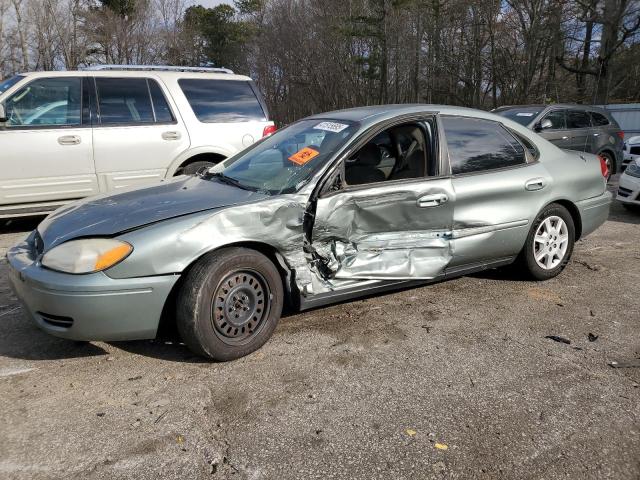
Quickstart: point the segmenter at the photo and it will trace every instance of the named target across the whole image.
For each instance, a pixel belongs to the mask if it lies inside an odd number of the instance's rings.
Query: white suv
[[[275,130],[263,100],[250,78],[234,74],[226,69],[163,67],[102,66],[80,71],[37,72],[18,75],[0,83],[0,218],[46,213],[69,201],[87,196],[156,181],[182,173],[188,174],[223,160]]]

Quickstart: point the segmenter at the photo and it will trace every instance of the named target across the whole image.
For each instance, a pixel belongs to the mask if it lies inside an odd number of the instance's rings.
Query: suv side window
[[[541,121],[549,120],[552,125],[544,130],[561,130],[566,129],[566,119],[565,110],[553,110],[547,114]]]
[[[198,120],[205,123],[240,122],[249,121],[266,121],[266,116],[249,82],[232,80],[186,79],[180,79],[178,83]]]
[[[524,147],[500,123],[488,120],[459,117],[451,117],[443,116],[442,120],[448,147],[452,174],[457,175],[490,170],[526,164],[526,157]]]
[[[590,113],[593,126],[606,126],[610,124],[608,118],[604,115],[600,113],[596,112],[588,112]]]
[[[153,123],[154,118],[149,89],[145,78],[114,78],[96,77],[96,81],[100,121],[101,125],[113,125]]]
[[[147,79],[148,84],[153,106],[155,119],[156,123],[171,123],[175,121],[175,119],[160,86],[159,86],[158,82],[152,79]]]
[[[589,114],[585,111],[575,110],[567,110],[567,129],[573,129],[586,128],[591,127],[591,122]]]
[[[81,124],[82,95],[81,81],[80,77],[38,78],[14,93],[5,103],[6,115],[8,119],[6,127],[52,127],[75,126]]]

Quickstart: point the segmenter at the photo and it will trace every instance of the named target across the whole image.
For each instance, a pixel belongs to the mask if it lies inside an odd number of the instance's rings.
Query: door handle
[[[564,136],[560,138],[563,140],[567,140],[570,138],[568,136]]]
[[[66,136],[62,136],[57,139],[59,144],[64,146],[73,145],[77,145],[81,143],[81,137],[77,135],[64,135]]]
[[[542,178],[537,178],[529,180],[525,183],[525,189],[528,191],[534,191],[543,189],[545,186],[545,180]]]
[[[601,134],[597,133],[594,133],[593,136],[595,137],[597,137]]]
[[[162,133],[162,138],[167,141],[178,140],[181,138],[181,133],[177,131],[167,131]]]
[[[443,193],[438,194],[428,195],[421,197],[417,200],[417,206],[421,208],[428,207],[433,207],[441,205],[448,201],[448,196]]]

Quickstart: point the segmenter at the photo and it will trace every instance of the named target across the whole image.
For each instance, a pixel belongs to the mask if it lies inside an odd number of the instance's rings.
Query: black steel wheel
[[[230,345],[237,345],[245,343],[258,333],[264,324],[264,319],[268,317],[270,305],[269,299],[271,295],[268,285],[260,273],[252,270],[242,270],[232,273],[222,280],[214,295],[212,309],[212,318],[214,329],[222,341]]]
[[[206,255],[195,264],[186,275],[177,300],[177,327],[184,342],[195,353],[214,360],[224,361],[242,357],[261,347],[269,338],[275,329],[281,314],[284,296],[282,280],[276,267],[266,256],[254,250],[243,248],[225,248]]]

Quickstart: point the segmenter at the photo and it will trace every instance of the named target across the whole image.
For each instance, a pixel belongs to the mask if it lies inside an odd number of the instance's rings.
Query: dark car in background
[[[509,118],[533,130],[560,148],[588,152],[603,157],[611,175],[620,171],[623,161],[623,152],[624,134],[619,125],[606,110],[594,106],[570,104],[548,105],[505,106],[494,110],[496,114]]]

